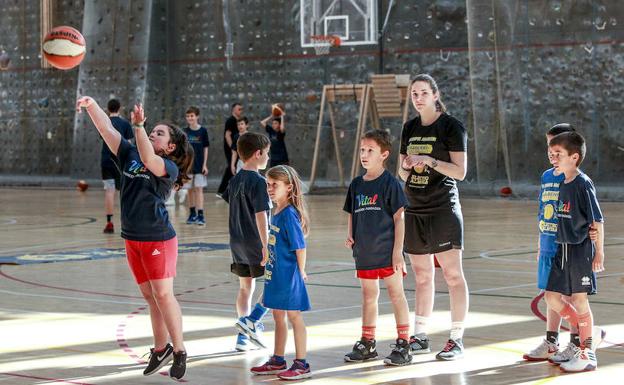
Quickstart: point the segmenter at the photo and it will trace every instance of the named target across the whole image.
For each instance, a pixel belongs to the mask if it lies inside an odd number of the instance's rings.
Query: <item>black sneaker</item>
[[[361,340],[355,343],[351,352],[345,355],[344,358],[345,362],[361,362],[372,359],[377,358],[378,354],[376,350],[376,341],[374,340],[361,339]]]
[[[389,356],[384,359],[384,363],[387,365],[396,366],[401,366],[410,364],[412,361],[412,357],[410,354],[410,347],[409,342],[403,339],[397,339],[395,344],[391,344],[392,350]]]
[[[153,347],[150,350],[150,355],[148,364],[146,368],[143,373],[144,377],[150,375],[156,372],[161,368],[167,364],[173,357],[173,348],[171,344],[167,343],[164,350],[160,352],[156,352]]]
[[[436,359],[441,360],[447,360],[445,361],[460,359],[458,358],[463,358],[464,354],[464,349],[462,339],[453,340],[449,339],[446,344],[442,351],[436,355]]]
[[[423,354],[430,353],[431,351],[428,337],[425,335],[411,336],[409,342],[410,346],[411,354]]]
[[[182,379],[185,374],[186,370],[186,364],[187,354],[185,351],[173,352],[173,363],[170,369],[169,374],[171,378],[178,381]]]

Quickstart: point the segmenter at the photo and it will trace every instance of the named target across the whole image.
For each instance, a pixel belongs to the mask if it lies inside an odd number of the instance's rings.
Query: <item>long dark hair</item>
[[[189,174],[194,161],[194,152],[192,147],[185,132],[176,125],[174,123],[165,121],[157,123],[156,126],[161,124],[167,126],[170,134],[170,143],[175,144],[175,149],[170,153],[162,156],[173,161],[177,166],[179,170],[178,176],[174,184],[176,190],[182,187],[183,184],[190,180]]]
[[[437,93],[438,95],[438,99],[436,102],[436,110],[440,112],[446,112],[447,109],[443,102],[442,102],[437,83],[431,75],[427,74],[420,74],[415,76],[412,80],[410,84],[410,90],[415,82],[425,82],[429,84],[434,94]]]

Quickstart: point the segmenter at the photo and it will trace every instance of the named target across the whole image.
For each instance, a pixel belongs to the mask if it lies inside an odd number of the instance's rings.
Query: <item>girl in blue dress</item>
[[[311,376],[310,366],[306,361],[306,352],[307,334],[301,311],[310,310],[310,304],[305,284],[307,277],[305,272],[306,254],[305,238],[309,230],[309,220],[301,186],[301,181],[296,171],[291,166],[279,165],[268,170],[266,175],[269,195],[276,207],[271,220],[269,240],[269,259],[265,267],[264,306],[271,308],[275,322],[275,341],[274,354],[264,365],[252,368],[251,372],[258,375],[273,374],[284,380],[298,380]],[[284,357],[288,331],[287,318],[292,326],[295,341],[296,355],[293,365],[288,370]]]

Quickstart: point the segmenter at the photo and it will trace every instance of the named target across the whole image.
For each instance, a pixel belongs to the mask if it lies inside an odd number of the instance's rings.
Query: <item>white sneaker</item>
[[[183,204],[186,200],[188,194],[188,190],[186,189],[182,189],[178,190],[178,204]]]
[[[548,359],[549,362],[554,365],[559,365],[563,363],[568,361],[573,358],[576,350],[576,345],[570,342],[565,349],[556,353],[549,358]]]
[[[595,353],[592,349],[588,348],[581,349],[575,347],[575,353],[573,358],[566,362],[561,363],[560,368],[562,371],[569,372],[575,372],[592,371],[597,368],[597,361]]]
[[[529,361],[543,361],[547,360],[557,353],[558,353],[558,345],[550,342],[546,340],[542,340],[541,344],[534,349],[527,353],[523,354],[523,359]]]

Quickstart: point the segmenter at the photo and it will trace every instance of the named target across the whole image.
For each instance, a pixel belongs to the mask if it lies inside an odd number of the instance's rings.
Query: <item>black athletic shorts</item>
[[[596,277],[592,266],[594,258],[594,248],[590,239],[586,238],[581,244],[560,244],[553,260],[546,291],[557,292],[567,296],[577,293],[597,294]]]
[[[121,176],[119,171],[117,167],[113,165],[111,166],[104,166],[101,168],[102,174],[102,180],[106,180],[113,179],[115,180],[115,186],[116,190],[120,190],[120,178]]]
[[[446,210],[437,212],[433,214],[413,214],[405,211],[405,226],[404,251],[409,254],[432,254],[447,251],[453,249],[463,249],[463,218],[460,206]]]
[[[265,267],[260,265],[250,265],[246,264],[232,263],[231,266],[231,272],[236,275],[240,277],[248,277],[255,278],[262,277],[265,271]]]

